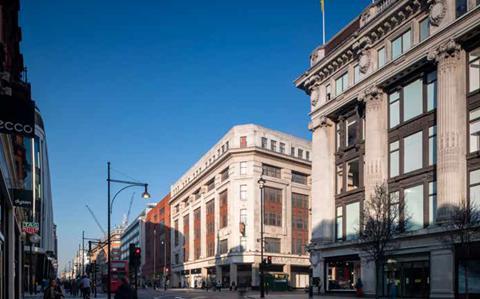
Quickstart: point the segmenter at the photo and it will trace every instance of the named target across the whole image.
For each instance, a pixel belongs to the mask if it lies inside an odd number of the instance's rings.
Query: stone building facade
[[[479,142],[480,70],[479,57],[480,1],[468,0],[377,0],[369,6],[356,18],[326,44],[316,49],[311,56],[311,67],[295,81],[296,86],[307,92],[311,100],[312,164],[312,238],[310,246],[313,275],[320,278],[323,292],[353,292],[355,282],[361,277],[366,294],[376,293],[375,265],[358,248],[358,235],[361,230],[361,213],[364,200],[373,194],[376,185],[386,184],[391,197],[390,205],[400,204],[404,207],[399,218],[408,219],[409,225],[398,236],[396,249],[388,252],[389,257],[378,277],[381,287],[376,291],[387,295],[395,284],[399,297],[451,298],[465,294],[463,283],[465,279],[458,269],[463,257],[453,247],[442,242],[438,237],[443,231],[440,225],[450,217],[451,207],[459,204],[464,198],[470,205],[479,204]],[[473,254],[469,259],[471,293],[480,293],[478,273],[480,256]]]
[[[234,127],[171,187],[171,232],[172,248],[171,253],[172,267],[171,280],[172,286],[200,287],[203,281],[209,285],[221,282],[224,286],[239,285],[258,287],[259,283],[260,245],[260,218],[261,214],[259,180],[262,175],[265,180],[265,257],[271,256],[273,264],[266,269],[266,273],[282,275],[288,274],[290,285],[294,287],[303,287],[308,281],[309,262],[305,247],[309,240],[310,174],[310,142],[293,136],[254,125],[242,125]]]

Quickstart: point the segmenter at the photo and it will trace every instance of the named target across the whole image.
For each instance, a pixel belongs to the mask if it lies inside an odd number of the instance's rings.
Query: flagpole
[[[322,21],[323,37],[323,45],[325,45],[326,41],[326,37],[325,22],[325,9],[323,9],[322,12]]]

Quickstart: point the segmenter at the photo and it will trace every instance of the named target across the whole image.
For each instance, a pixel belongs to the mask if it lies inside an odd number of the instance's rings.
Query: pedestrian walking
[[[84,275],[80,281],[80,286],[83,299],[89,299],[90,297],[91,286],[91,282],[88,276]]]
[[[60,287],[57,283],[56,279],[51,279],[50,282],[49,286],[45,289],[43,299],[60,299],[64,298],[64,295]]]
[[[123,277],[122,279],[121,277],[121,284],[120,286],[115,294],[114,299],[137,299],[137,295],[135,291],[130,285],[127,279],[128,278]]]
[[[357,297],[363,297],[363,284],[361,278],[358,278],[356,283],[355,285],[356,293]]]

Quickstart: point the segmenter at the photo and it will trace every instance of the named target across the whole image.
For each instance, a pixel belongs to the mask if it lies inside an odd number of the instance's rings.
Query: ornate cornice
[[[360,100],[358,101],[367,102],[373,100],[383,99],[382,94],[383,96],[383,90],[377,86],[375,85],[373,86],[371,86],[365,89],[365,91],[361,93],[358,99]]]
[[[319,117],[312,119],[308,126],[308,129],[313,132],[314,131],[318,128],[328,127],[332,126],[332,124],[328,117],[322,116],[320,117]]]
[[[439,46],[438,48],[434,49],[428,53],[427,58],[428,60],[433,61],[441,62],[442,61],[449,58],[456,58],[460,57],[459,53],[460,54],[462,49],[460,45],[452,39],[450,39],[445,43]]]
[[[395,11],[380,21],[375,25],[371,25],[370,29],[360,36],[358,36],[359,32],[353,33],[349,38],[356,39],[341,51],[335,51],[337,55],[328,56],[317,62],[321,64],[324,61],[323,65],[317,69],[313,66],[315,70],[313,75],[306,73],[307,77],[303,83],[298,86],[308,92],[310,85],[310,77],[319,76],[317,80],[322,81],[330,76],[353,60],[359,57],[362,61],[362,72],[366,72],[370,66],[371,60],[368,49],[376,42],[383,38],[398,27],[402,25],[405,20],[422,8],[422,3],[425,4],[425,2],[417,0],[412,0],[407,2],[402,6],[398,7]],[[369,12],[362,17],[367,18],[371,17]],[[359,31],[363,31],[368,25],[359,29]],[[423,5],[424,9],[427,6]]]

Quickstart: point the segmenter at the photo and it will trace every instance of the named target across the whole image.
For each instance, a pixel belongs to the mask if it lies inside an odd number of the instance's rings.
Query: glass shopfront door
[[[405,297],[412,298],[429,298],[430,282],[430,265],[428,260],[408,260],[408,258],[390,258],[384,266],[384,273],[383,292],[385,296]]]

